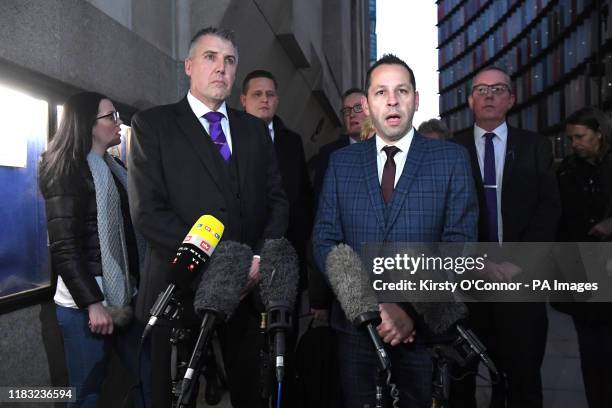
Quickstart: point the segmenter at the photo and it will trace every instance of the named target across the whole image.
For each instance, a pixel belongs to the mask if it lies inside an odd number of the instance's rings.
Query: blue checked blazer
[[[346,243],[359,253],[363,242],[477,242],[478,204],[468,154],[465,148],[449,142],[426,138],[415,131],[402,173],[397,183],[389,205],[384,202],[378,177],[375,138],[343,148],[332,155],[323,183],[313,234],[314,256],[320,271],[325,271],[325,260],[331,249],[339,243]]]

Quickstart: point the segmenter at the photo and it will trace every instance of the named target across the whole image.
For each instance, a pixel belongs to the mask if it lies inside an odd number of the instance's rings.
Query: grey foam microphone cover
[[[287,302],[291,309],[294,305],[297,295],[297,289],[299,278],[299,271],[298,260],[296,252],[288,240],[284,238],[266,240],[262,248],[260,268],[261,279],[259,287],[262,300],[266,307],[269,307],[271,302],[276,302],[280,301]]]
[[[227,319],[232,314],[240,302],[240,293],[246,283],[253,256],[251,249],[246,245],[233,241],[221,241],[209,261],[194,297],[194,307],[197,312],[201,313],[206,310],[213,310],[224,313]]]
[[[378,302],[370,283],[368,275],[358,254],[349,246],[345,244],[340,244],[331,250],[326,259],[326,269],[329,281],[335,294],[343,309],[347,318],[352,322],[361,314],[367,312],[378,312]]]

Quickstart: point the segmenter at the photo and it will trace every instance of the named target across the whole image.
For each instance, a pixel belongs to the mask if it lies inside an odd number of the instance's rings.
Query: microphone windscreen
[[[226,317],[230,317],[240,302],[240,293],[246,283],[253,256],[251,249],[246,245],[232,241],[222,241],[217,247],[201,280],[194,298],[194,307],[197,312],[201,313],[206,310],[212,310],[224,313]]]
[[[331,250],[326,259],[326,270],[330,284],[349,321],[354,322],[357,317],[363,313],[368,312],[378,312],[378,302],[369,281],[368,275],[359,256],[350,246],[344,244],[340,244]]]
[[[298,258],[296,252],[288,240],[284,238],[274,239],[266,240],[262,248],[260,268],[261,280],[259,286],[260,293],[262,300],[266,307],[269,307],[272,302],[286,302],[291,309],[294,305],[297,295],[297,290],[299,278]]]
[[[449,299],[449,302],[413,302],[411,303],[417,313],[421,315],[425,324],[431,329],[434,334],[439,334],[444,333],[459,321],[467,317],[468,311],[464,303]]]

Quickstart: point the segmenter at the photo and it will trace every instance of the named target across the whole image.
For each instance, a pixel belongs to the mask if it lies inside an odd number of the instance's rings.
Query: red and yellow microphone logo
[[[189,243],[201,249],[209,256],[211,256],[219,242],[224,231],[224,225],[216,218],[210,215],[202,215],[193,226],[182,243]]]

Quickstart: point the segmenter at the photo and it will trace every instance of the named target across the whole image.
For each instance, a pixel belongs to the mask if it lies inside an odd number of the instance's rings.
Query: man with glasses
[[[343,104],[340,113],[343,118],[345,133],[337,140],[321,147],[318,156],[314,180],[315,198],[318,199],[324,176],[328,166],[330,156],[333,152],[350,144],[356,143],[360,141],[360,135],[366,115],[362,107],[361,98],[364,94],[362,90],[358,88],[350,88],[342,95]]]
[[[360,137],[362,126],[366,116],[362,106],[361,98],[365,95],[362,89],[356,88],[349,88],[342,96],[343,103],[340,112],[343,118],[345,133],[337,140],[321,147],[317,159],[317,165],[314,177],[315,209],[317,208],[319,196],[324,178],[329,162],[330,157],[333,152],[351,144],[360,142]],[[316,317],[325,320],[333,298],[333,293],[322,277],[321,273],[316,272],[309,275],[309,292],[310,304]]]
[[[553,242],[560,213],[559,195],[552,167],[553,160],[550,143],[546,138],[532,132],[508,126],[505,117],[516,101],[509,75],[499,67],[488,67],[475,74],[472,83],[472,91],[468,98],[469,107],[473,111],[475,122],[473,128],[455,137],[456,142],[466,147],[470,154],[480,210],[479,223],[479,242]],[[506,376],[493,385],[491,407],[527,408],[542,407],[542,390],[540,370],[544,354],[547,331],[547,317],[544,303],[469,303],[470,322],[475,332],[487,347],[491,357]],[[453,408],[476,407],[474,367],[470,367],[466,378],[455,386],[452,400]],[[529,271],[521,271],[520,265],[508,264],[492,265],[497,280],[521,279],[521,275]]]

